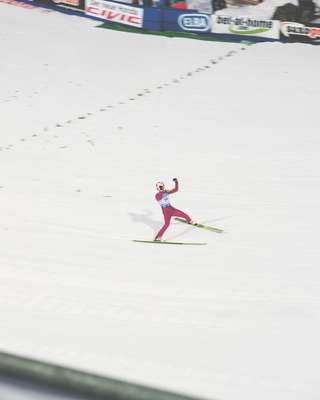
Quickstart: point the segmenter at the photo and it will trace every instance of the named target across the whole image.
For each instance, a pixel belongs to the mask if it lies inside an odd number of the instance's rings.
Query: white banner
[[[280,39],[280,21],[257,19],[253,17],[236,17],[217,15],[212,15],[212,33],[231,34],[237,35],[250,36],[263,37],[271,39]]]
[[[121,4],[100,0],[86,0],[85,12],[88,15],[99,18],[109,21],[128,25],[141,28],[143,24],[143,8],[133,7],[129,5]]]
[[[304,24],[293,22],[281,22],[281,31],[283,35],[287,37],[294,36],[300,36],[307,37],[313,40],[320,39],[320,27],[318,26],[310,27],[312,26],[305,26]]]

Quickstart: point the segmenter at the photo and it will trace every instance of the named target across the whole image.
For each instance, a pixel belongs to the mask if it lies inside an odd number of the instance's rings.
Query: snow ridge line
[[[68,127],[74,122],[78,122],[82,120],[85,120],[92,116],[94,116],[98,113],[102,112],[111,111],[118,107],[118,106],[122,106],[130,103],[148,95],[153,94],[154,91],[162,90],[169,86],[181,83],[184,80],[192,77],[198,73],[207,71],[224,60],[237,54],[239,50],[230,50],[223,56],[219,56],[216,60],[215,58],[211,58],[206,65],[199,67],[192,71],[189,71],[183,75],[177,78],[173,78],[170,82],[166,82],[158,85],[153,89],[146,89],[140,90],[137,94],[130,96],[127,100],[119,101],[116,105],[109,104],[104,106],[100,106],[96,112],[88,112],[85,114],[80,115],[72,119],[67,120],[63,122],[58,122],[51,128],[47,126],[42,129],[42,132],[46,133],[57,128]],[[13,144],[10,144],[6,146],[0,146],[0,151],[8,150],[12,150],[14,146]],[[248,45],[244,45],[240,48],[241,52],[247,49]],[[31,138],[37,138],[40,134],[31,134]],[[27,140],[25,137],[19,140],[20,142],[24,142]],[[87,140],[92,145],[93,145],[92,140]],[[64,148],[67,146],[63,146],[60,148]]]

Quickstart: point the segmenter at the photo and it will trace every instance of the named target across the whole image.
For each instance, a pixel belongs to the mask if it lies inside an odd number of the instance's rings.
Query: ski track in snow
[[[239,50],[228,50],[225,55],[220,56],[216,58],[210,58],[206,65],[200,66],[193,70],[165,82],[156,84],[153,88],[146,88],[133,95],[126,99],[121,100],[114,104],[108,104],[100,107],[95,111],[86,113],[76,117],[61,122],[57,122],[52,126],[46,126],[42,128],[42,132],[34,133],[28,137],[22,137],[17,141],[23,142],[37,138],[50,135],[55,139],[60,138],[57,128],[68,127],[80,120],[85,120],[92,117],[93,118],[100,112],[110,112],[115,109],[122,108],[122,112],[126,112],[123,106],[128,105],[133,101],[137,101],[143,97],[150,96],[158,90],[164,90],[171,85],[181,84],[185,79],[189,79],[199,73],[207,71],[227,58],[235,56],[240,51],[246,50],[246,46],[242,45]],[[42,92],[47,88],[32,89],[30,93],[21,93],[19,89],[14,90],[14,94],[9,94],[9,96],[0,99],[0,103],[19,102],[23,96],[29,100],[37,101],[37,97],[41,98]],[[17,146],[18,142],[11,144],[4,146],[0,146],[0,151],[13,149]],[[94,140],[87,133],[81,133],[86,136],[87,143],[94,146],[95,144]],[[75,86],[81,85],[70,81],[67,83]],[[68,147],[62,144],[61,149],[67,148]],[[120,131],[123,127],[119,127]]]

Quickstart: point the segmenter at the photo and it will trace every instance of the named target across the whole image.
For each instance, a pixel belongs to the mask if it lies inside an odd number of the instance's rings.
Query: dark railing
[[[107,377],[57,365],[6,353],[0,351],[0,377],[4,377],[16,380],[18,382],[31,384],[37,387],[52,389],[66,393],[68,393],[73,396],[76,395],[92,400],[96,399],[113,400],[202,400],[199,398],[191,397],[186,395],[173,393],[166,391]]]

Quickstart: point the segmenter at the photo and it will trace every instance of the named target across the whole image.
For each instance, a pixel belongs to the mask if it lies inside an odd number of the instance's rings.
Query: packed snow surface
[[[320,275],[319,220],[320,181],[319,136],[320,56],[319,47],[300,44],[269,43],[253,45],[220,43],[117,32],[98,28],[97,22],[37,9],[23,9],[0,3],[1,22],[0,29],[0,195],[1,209],[0,232],[0,344],[1,350],[187,394],[226,400],[319,400]],[[133,243],[131,239],[152,239],[162,224],[162,212],[154,198],[156,181],[164,180],[169,188],[174,177],[179,178],[180,191],[170,197],[172,204],[191,215],[194,220],[223,228],[224,234],[217,234],[174,222],[166,233],[166,240],[206,242],[206,246],[176,246]]]

